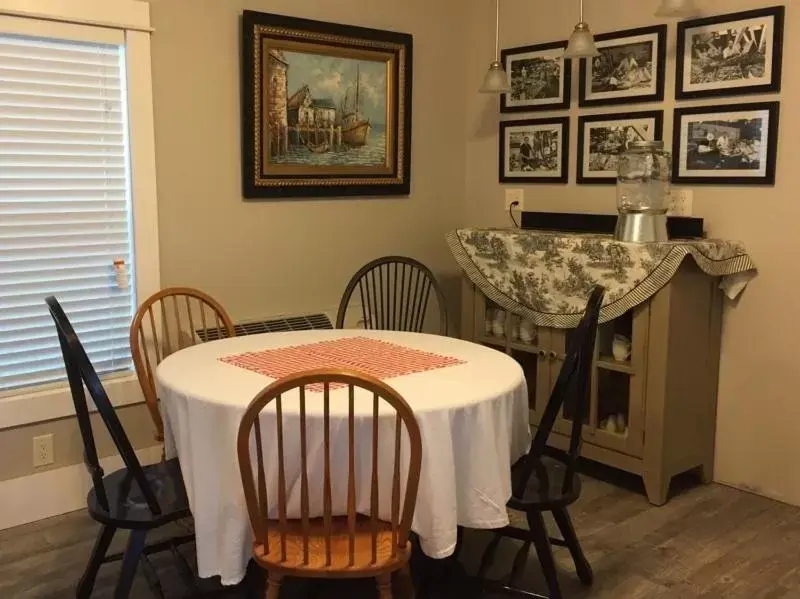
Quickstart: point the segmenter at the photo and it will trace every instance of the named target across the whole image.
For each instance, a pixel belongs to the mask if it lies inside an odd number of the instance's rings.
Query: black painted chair
[[[54,297],[47,297],[46,302],[56,327],[84,447],[84,461],[92,480],[92,487],[87,496],[88,513],[101,527],[89,563],[79,582],[76,595],[77,599],[87,599],[91,596],[100,565],[122,559],[122,569],[114,594],[114,599],[128,598],[140,561],[151,590],[160,598],[164,595],[147,555],[171,549],[183,579],[193,586],[193,576],[188,565],[177,550],[178,545],[194,540],[194,535],[182,535],[148,546],[144,543],[150,531],[191,516],[178,460],[173,459],[146,466],[141,465],[91,362],[61,306]],[[84,383],[124,463],[125,468],[106,475],[100,465],[84,388]],[[118,529],[130,531],[124,554],[106,555],[113,538]]]
[[[550,594],[550,599],[563,599],[551,545],[567,546],[573,559],[579,579],[585,586],[593,583],[593,571],[583,552],[567,509],[581,495],[581,482],[576,471],[576,463],[580,453],[582,426],[589,408],[592,363],[600,310],[605,290],[597,285],[591,293],[582,321],[570,336],[564,362],[528,453],[512,467],[512,497],[508,503],[508,507],[525,513],[529,530],[509,526],[496,532],[483,554],[477,577],[486,589],[532,598],[540,598],[544,596],[511,586],[525,565],[531,545],[535,547]],[[524,542],[513,562],[508,584],[483,579],[502,537],[510,537]],[[548,450],[547,441],[560,410],[568,395],[575,408],[568,452],[557,454]],[[547,511],[551,512],[563,538],[555,539],[549,537],[542,514]]]
[[[359,292],[357,298],[360,302],[364,328],[369,329],[418,332],[423,330],[431,292],[435,296],[439,314],[439,334],[447,335],[448,319],[445,299],[440,286],[430,269],[418,261],[411,258],[400,256],[386,256],[372,261],[360,268],[348,283],[339,306],[335,328],[343,328],[346,315],[356,290]]]

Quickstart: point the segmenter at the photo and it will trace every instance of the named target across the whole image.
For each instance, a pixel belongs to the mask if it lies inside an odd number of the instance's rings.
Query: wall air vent
[[[273,332],[298,331],[325,329],[333,329],[330,318],[325,314],[319,313],[310,315],[292,316],[265,320],[242,322],[234,325],[237,336],[242,336]],[[220,332],[217,328],[197,329],[196,334],[203,342],[216,340],[220,338]]]

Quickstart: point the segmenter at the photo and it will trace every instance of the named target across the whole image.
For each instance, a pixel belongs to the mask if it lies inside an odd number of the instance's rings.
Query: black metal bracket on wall
[[[616,224],[617,216],[613,214],[590,214],[546,212],[533,212],[523,211],[521,219],[521,228],[525,229],[549,231],[559,231],[573,233],[613,234]],[[705,237],[703,219],[694,217],[672,217],[668,217],[667,226],[668,234],[670,239],[688,239]]]

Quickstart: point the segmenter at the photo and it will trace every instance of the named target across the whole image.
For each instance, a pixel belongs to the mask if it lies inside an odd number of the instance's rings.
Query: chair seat
[[[153,515],[137,483],[125,468],[119,470],[105,476],[103,480],[108,498],[109,510],[105,510],[98,500],[94,488],[88,493],[87,502],[90,515],[96,520],[119,528],[140,529],[153,528],[190,515],[189,507],[178,459],[173,459],[143,467],[144,473],[152,488],[161,509],[161,514]]]
[[[273,569],[290,569],[302,572],[301,576],[316,577],[368,577],[371,571],[382,572],[398,570],[408,562],[411,552],[410,542],[403,548],[397,547],[393,555],[393,536],[390,523],[378,521],[376,559],[373,563],[371,522],[369,518],[358,515],[356,523],[353,563],[351,565],[347,517],[332,518],[331,565],[326,565],[326,538],[323,519],[316,518],[309,521],[308,542],[308,563],[305,564],[302,520],[289,520],[286,525],[286,560],[282,557],[279,521],[268,521],[268,551],[263,543],[254,543],[254,559],[263,567]]]
[[[568,505],[576,501],[580,494],[581,488],[580,478],[573,472],[571,490],[567,493],[563,492],[565,478],[567,474],[567,465],[549,456],[542,456],[541,461],[547,473],[548,481],[547,488],[541,488],[541,484],[535,470],[532,471],[525,488],[521,496],[512,496],[508,503],[509,508],[524,511],[531,508],[545,510]],[[527,460],[527,456],[521,459],[512,466],[512,481],[516,481],[521,474],[521,470]]]

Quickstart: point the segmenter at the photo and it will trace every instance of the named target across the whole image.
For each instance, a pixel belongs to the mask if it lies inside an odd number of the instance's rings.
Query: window
[[[131,266],[133,256],[131,222],[124,50],[122,46],[0,34],[0,391],[52,382],[64,378],[61,352],[43,297],[54,294],[68,313],[99,374],[130,369],[131,363],[127,332],[133,313],[133,286],[115,279],[113,264],[116,258]]]
[[[148,3],[130,0],[75,0],[69,4],[54,0],[0,0],[0,428],[73,414],[56,333],[43,299],[54,294],[66,309],[97,370],[106,377],[106,388],[116,406],[143,401],[131,365],[128,330],[136,304],[159,288],[158,245]],[[124,260],[127,275],[117,278],[113,261]]]

